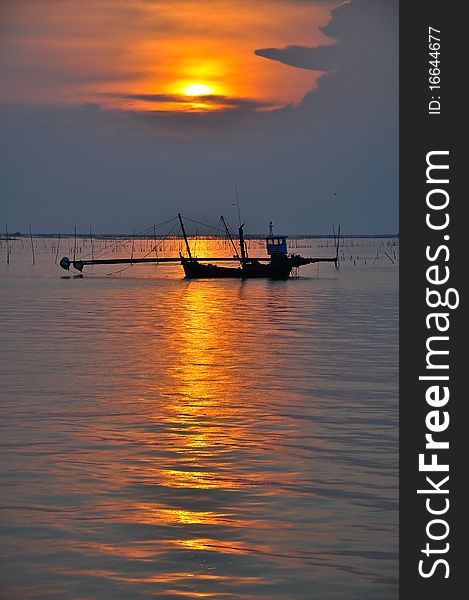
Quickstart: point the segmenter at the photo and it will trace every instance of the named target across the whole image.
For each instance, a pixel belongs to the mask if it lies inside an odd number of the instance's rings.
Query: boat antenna
[[[236,205],[237,206],[238,218],[238,224],[240,228],[241,226],[241,218],[240,211],[239,200],[237,184],[235,184]]]
[[[189,258],[192,258],[192,256],[189,244],[184,226],[181,215],[182,214],[178,213],[178,217],[180,222],[181,228],[185,243]]]
[[[272,221],[270,221],[269,226],[269,236],[272,236],[273,234],[273,225]]]

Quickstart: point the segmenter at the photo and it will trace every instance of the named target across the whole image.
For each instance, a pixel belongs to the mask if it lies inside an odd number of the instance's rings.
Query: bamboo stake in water
[[[31,223],[29,223],[29,230],[31,246],[32,254],[32,264],[34,267],[35,263],[35,256],[33,239],[32,232]]]
[[[93,239],[91,225],[90,226],[90,236],[91,248],[91,252],[92,260],[94,260],[94,254]]]
[[[7,255],[7,259],[6,261],[8,266],[10,263],[10,255],[9,238],[8,227],[7,225],[5,226],[6,230],[6,243]]]
[[[77,230],[75,225],[74,230],[74,247],[73,258],[73,262],[74,262],[76,258],[77,242]]]
[[[135,233],[135,228],[133,231],[132,241],[131,254],[131,263],[132,265],[132,261],[134,253],[134,249]]]

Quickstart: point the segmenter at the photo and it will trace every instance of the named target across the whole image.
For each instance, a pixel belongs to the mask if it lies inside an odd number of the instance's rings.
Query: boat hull
[[[241,267],[226,267],[210,264],[203,264],[194,259],[181,258],[181,263],[184,269],[185,277],[189,279],[212,278],[237,278],[241,279],[258,278],[267,278],[277,280],[284,280],[289,278],[293,266],[286,262],[279,264],[275,264],[271,262],[263,264],[258,261],[247,261],[243,263]]]
[[[289,278],[293,266],[286,261],[279,262],[273,261],[265,264],[254,260],[244,263],[242,270],[244,279],[251,278],[267,278],[275,280],[285,280]]]
[[[242,271],[240,267],[223,267],[211,264],[203,264],[193,259],[188,259],[182,258],[181,263],[184,269],[185,277],[189,279],[210,278],[242,278]]]

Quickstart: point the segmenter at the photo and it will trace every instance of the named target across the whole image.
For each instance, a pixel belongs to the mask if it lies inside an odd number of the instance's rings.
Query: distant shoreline
[[[157,239],[182,239],[181,235],[164,236],[166,235],[135,235],[127,233],[115,233],[93,233],[91,237],[89,232],[87,233],[33,233],[32,238],[68,238],[87,239],[91,238],[96,239],[108,240],[117,239],[144,239],[148,240]],[[356,239],[388,239],[399,238],[399,233],[391,234],[341,234],[341,238]],[[291,239],[335,239],[335,234],[292,234],[285,236]],[[6,236],[4,233],[0,235],[0,240],[4,241],[31,237],[28,233],[15,232]],[[225,235],[193,235],[189,234],[188,238],[209,239],[225,239]],[[266,232],[261,234],[244,234],[245,239],[262,239],[266,236]]]

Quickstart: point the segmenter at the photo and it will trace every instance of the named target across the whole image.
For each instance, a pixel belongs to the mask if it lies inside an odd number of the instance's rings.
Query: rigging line
[[[60,240],[61,236],[59,232],[57,243],[56,253],[55,260],[55,264],[57,264],[59,251],[60,245]]]
[[[103,251],[95,254],[95,258],[101,257],[105,255],[118,246],[126,248],[130,244],[132,240],[129,240],[126,242],[121,239],[113,241],[115,242]],[[139,233],[135,234],[134,239],[144,235],[143,234],[152,232],[156,229],[167,225],[173,221],[175,221],[178,217],[174,217],[163,222],[143,230]],[[82,259],[86,259],[87,257],[91,256],[91,252],[90,252],[82,256]]]
[[[104,275],[111,275],[115,274],[120,273],[134,266],[134,264],[130,264],[123,268],[113,272],[107,273]],[[174,226],[160,241],[159,245],[161,245],[174,230],[176,226]],[[149,249],[149,251],[141,258],[147,258],[152,252],[156,250],[156,247]]]
[[[164,237],[160,239],[158,243],[153,246],[153,248],[142,258],[145,258],[154,251],[156,251],[171,234],[174,230],[176,228],[176,224]]]
[[[127,246],[133,241],[131,240],[124,241],[123,239],[115,239],[114,243],[101,252],[95,254],[96,259],[103,256],[107,254],[114,249],[118,248],[120,249],[129,247]],[[134,239],[141,236],[145,233],[150,232],[153,228],[153,226],[149,228],[144,230],[143,230],[134,236],[131,238]],[[169,223],[176,218],[171,219],[166,221],[162,223],[154,226],[157,227],[163,226]],[[85,259],[91,255],[91,252],[81,257]]]
[[[185,216],[183,216],[184,219],[188,221],[190,221],[196,224],[201,225],[210,229],[216,230],[222,232],[223,234],[223,230],[222,229],[215,226],[208,225],[208,224],[197,221],[189,218]]]
[[[105,276],[110,276],[121,273],[122,272],[126,270],[135,266],[134,264],[130,264],[123,268],[113,272],[105,273]],[[176,227],[176,224],[160,241],[160,245],[169,237]],[[151,253],[155,251],[156,247],[155,247],[151,249],[141,258],[145,258],[148,257]]]
[[[134,240],[137,238],[143,237],[144,234],[148,234],[157,228],[161,227],[170,223],[178,217],[173,217],[173,218],[154,226],[152,226],[138,233],[133,235],[132,238]],[[117,246],[127,248],[132,241],[133,240],[122,241],[124,240],[118,240],[109,248],[111,249]],[[107,250],[98,255],[100,256],[104,255],[109,251]]]
[[[167,220],[161,223],[155,225],[151,225],[151,226],[137,233],[136,232],[136,237],[140,237],[144,235],[145,234],[149,235],[151,233],[157,228],[159,228],[168,224],[177,219],[177,217],[173,217],[173,218]]]
[[[221,220],[226,230],[226,233],[229,238],[231,244],[235,253],[235,257],[239,259],[239,256],[238,251],[235,245],[233,240],[233,236],[223,216],[219,219]]]
[[[165,237],[161,239],[157,245],[149,252],[145,255],[144,254],[144,258],[148,256],[154,251],[157,251],[160,246],[165,242],[175,229],[176,228],[176,224],[168,233]]]
[[[143,234],[149,232],[153,231],[153,228],[158,228],[168,224],[177,219],[177,216],[176,216],[155,225],[152,225],[136,234],[138,236]]]
[[[238,234],[232,226],[228,223],[227,222],[227,226],[230,233],[233,237],[237,237]]]
[[[223,226],[223,229],[222,226],[222,218],[220,217],[216,224],[215,229],[223,232],[223,236],[225,239],[226,235],[226,232]]]

